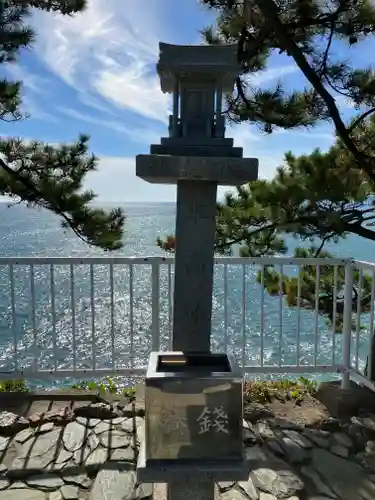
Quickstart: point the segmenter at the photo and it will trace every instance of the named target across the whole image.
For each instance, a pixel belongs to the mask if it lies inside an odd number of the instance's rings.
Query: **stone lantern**
[[[136,156],[136,174],[147,182],[177,185],[177,199],[175,265],[172,352],[155,352],[151,354],[146,378],[145,397],[145,436],[141,446],[137,469],[138,480],[145,482],[167,482],[168,499],[213,500],[215,493],[214,482],[247,479],[248,473],[242,445],[242,374],[235,360],[225,353],[210,353],[216,198],[218,185],[237,186],[258,178],[258,159],[242,157],[242,148],[233,146],[233,139],[225,138],[225,120],[223,114],[223,93],[232,91],[239,70],[236,45],[220,46],[178,46],[161,43],[157,70],[160,77],[162,91],[173,94],[173,113],[169,118],[169,137],[162,138],[160,144],[150,146],[150,154]]]

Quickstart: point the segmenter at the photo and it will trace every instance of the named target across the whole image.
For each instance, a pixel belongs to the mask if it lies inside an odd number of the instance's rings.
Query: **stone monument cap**
[[[161,88],[163,92],[170,93],[174,91],[176,80],[184,78],[202,80],[207,79],[220,82],[224,91],[232,91],[233,87],[233,83],[239,71],[238,54],[238,44],[218,45],[176,45],[159,42],[160,55],[157,69],[161,82]]]

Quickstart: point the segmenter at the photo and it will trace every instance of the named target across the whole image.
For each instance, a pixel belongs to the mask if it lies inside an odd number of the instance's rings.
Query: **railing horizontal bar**
[[[368,262],[366,261],[354,260],[353,263],[354,264],[358,267],[363,269],[374,270],[375,270],[375,263]]]
[[[174,261],[174,257],[129,257],[119,256],[115,257],[109,256],[103,257],[16,257],[4,257],[0,258],[0,265],[28,265],[32,264],[39,265],[48,264],[63,265],[74,264],[78,265],[93,264],[119,264],[134,263],[132,264],[171,263]],[[304,258],[282,257],[256,257],[252,258],[238,257],[218,257],[214,259],[215,264],[225,264],[230,265],[234,264],[255,265],[296,265],[300,264],[313,265],[343,265],[350,263],[374,269],[375,265],[370,263],[345,259],[333,258]]]
[[[0,380],[15,379],[22,379],[31,380],[35,379],[40,380],[50,379],[55,380],[63,378],[80,378],[89,376],[96,377],[128,375],[128,376],[145,375],[147,367],[143,368],[133,368],[114,369],[110,368],[106,369],[98,369],[94,370],[90,369],[62,370],[53,371],[45,370],[32,371],[26,370],[22,371],[0,372]]]
[[[271,373],[301,373],[299,374],[308,373],[338,373],[342,371],[342,365],[336,365],[333,366],[329,365],[319,365],[315,366],[311,365],[296,365],[272,366],[267,366],[263,365],[263,367],[259,366],[245,366],[242,370],[246,373],[273,374]]]
[[[11,257],[4,257],[0,258],[0,265],[7,265],[11,264],[16,265],[28,265],[32,264],[39,265],[49,264],[62,265],[66,265],[71,264],[80,265],[93,264],[91,265],[110,264],[123,264],[127,263],[140,264],[150,264],[154,262],[166,263],[174,258],[154,257],[113,257],[107,256],[105,257],[27,257],[19,257],[15,258]]]
[[[364,376],[359,373],[358,373],[353,369],[349,369],[348,372],[350,376],[350,378],[359,384],[362,384],[373,392],[375,392],[375,389],[374,382],[368,379]]]
[[[40,380],[51,379],[72,378],[86,376],[98,377],[124,375],[132,376],[145,375],[147,368],[143,368],[99,369],[94,370],[90,369],[62,370],[53,371],[45,370],[41,370],[35,371],[31,370],[4,372],[0,372],[0,379],[22,379],[31,380],[35,379]],[[332,373],[340,373],[343,369],[342,365],[329,366],[325,366],[302,365],[298,366],[294,365],[287,365],[283,366],[244,366],[243,373],[275,374],[280,373]]]

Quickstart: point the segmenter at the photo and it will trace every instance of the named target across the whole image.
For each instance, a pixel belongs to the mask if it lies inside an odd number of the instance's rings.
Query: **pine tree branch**
[[[356,127],[367,117],[371,114],[375,112],[375,107],[372,108],[368,110],[358,117],[348,129],[348,133],[351,134]]]
[[[327,44],[327,45],[323,58],[322,64],[319,72],[320,72],[321,75],[325,73],[326,73],[327,67],[327,62],[332,42],[335,29],[335,25],[334,21],[332,21],[330,31],[329,38]]]
[[[35,196],[35,200],[32,201],[46,209],[46,207],[39,200],[45,200],[45,196],[36,188],[34,184],[7,165],[5,161],[0,157],[0,167],[9,175],[15,180],[23,184],[25,188]],[[48,204],[52,205],[52,210],[66,222],[66,223],[78,237],[80,239],[87,244],[90,244],[79,232],[72,222],[70,218],[66,214],[57,204],[52,202],[48,199]]]
[[[315,258],[317,258],[323,249],[323,248],[325,244],[329,238],[330,237],[323,237],[320,245],[316,251],[314,255]]]
[[[297,45],[280,20],[278,10],[273,0],[254,0],[260,10],[265,18],[273,27],[283,46],[293,58],[300,69],[314,88],[324,101],[328,109],[339,136],[345,145],[352,154],[360,166],[367,174],[371,180],[375,182],[375,172],[373,167],[374,159],[364,154],[358,149],[350,136],[343,121],[342,120],[334,99],[324,86],[316,73],[309,64],[302,51]]]

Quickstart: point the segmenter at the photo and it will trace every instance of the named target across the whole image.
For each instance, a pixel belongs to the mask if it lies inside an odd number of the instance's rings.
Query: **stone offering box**
[[[178,466],[187,469],[207,468],[211,471],[229,471],[230,478],[238,468],[243,469],[244,464],[242,434],[243,412],[243,380],[242,375],[233,358],[225,354],[185,354],[181,352],[151,353],[145,384],[145,436],[142,444],[138,469],[159,468],[166,470]]]

